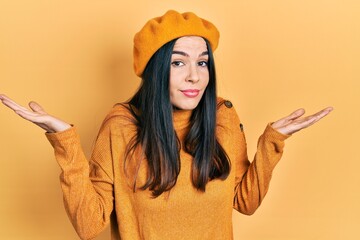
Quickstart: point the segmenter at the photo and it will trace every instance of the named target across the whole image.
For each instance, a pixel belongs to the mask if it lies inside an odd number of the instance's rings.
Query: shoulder
[[[136,110],[127,103],[116,103],[112,108],[106,116],[102,124],[102,128],[107,127],[113,128],[134,126],[135,125],[137,121],[135,115],[136,117]]]
[[[218,96],[217,101],[217,123],[218,125],[227,126],[235,125],[239,126],[240,122],[238,115],[236,111],[235,107],[231,101]]]
[[[237,115],[236,112],[235,108],[232,102],[229,100],[223,99],[225,98],[218,97],[217,100],[217,115],[221,116],[224,115]]]
[[[217,109],[220,110],[222,108],[229,108],[227,109],[233,108],[233,105],[231,101],[229,100],[227,100],[221,97],[217,97]]]
[[[105,118],[104,122],[105,121],[109,120],[113,118],[125,118],[132,117],[132,109],[128,103],[118,103],[114,105]]]

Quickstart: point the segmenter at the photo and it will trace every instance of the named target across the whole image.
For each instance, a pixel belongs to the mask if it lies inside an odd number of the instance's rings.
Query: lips
[[[199,94],[200,90],[194,89],[188,89],[184,90],[180,90],[186,97],[193,98],[197,97]]]

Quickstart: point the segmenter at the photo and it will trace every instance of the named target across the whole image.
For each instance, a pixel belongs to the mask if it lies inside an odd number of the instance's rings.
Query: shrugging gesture
[[[332,107],[328,107],[312,115],[300,118],[304,115],[305,111],[304,109],[299,109],[295,111],[289,115],[273,123],[272,126],[275,129],[279,132],[283,134],[290,135],[294,133],[310,126],[318,121],[330,113],[333,109]]]
[[[37,103],[32,101],[28,103],[31,110],[30,110],[20,105],[8,97],[0,93],[0,99],[2,103],[11,109],[17,114],[23,118],[35,124],[50,133],[58,132],[63,131],[71,127],[71,125],[59,119],[52,116],[45,112],[43,108]]]
[[[285,140],[290,135],[313,124],[331,112],[331,107],[309,116],[303,117],[305,112],[302,108],[268,126],[260,137],[254,160],[250,162],[247,155],[247,146],[244,132],[239,128],[240,120],[231,104],[217,104],[223,99],[217,98],[215,68],[213,53],[217,48],[220,34],[215,25],[191,12],[181,13],[169,9],[163,16],[150,19],[134,37],[134,68],[136,75],[142,78],[140,87],[129,101],[115,105],[104,121],[97,137],[89,162],[82,149],[79,136],[75,127],[49,114],[38,103],[30,102],[29,109],[20,105],[6,96],[0,94],[0,101],[21,117],[54,134],[45,134],[54,148],[55,155],[61,169],[60,181],[66,210],[74,227],[81,239],[93,239],[111,222],[112,239],[134,240],[155,239],[189,239],[224,240],[233,239],[232,214],[234,209],[245,214],[252,214],[260,205],[268,190],[273,170],[282,156]]]
[[[63,131],[71,127],[71,125],[55,117],[50,115],[37,103],[33,101],[29,102],[30,110],[20,105],[5,95],[0,93],[0,99],[2,103],[11,109],[17,114],[23,118],[37,125],[45,130],[50,133]],[[299,109],[287,116],[278,120],[272,124],[272,127],[282,134],[290,135],[294,133],[310,126],[329,114],[333,109],[332,107],[328,107],[312,115],[302,117],[306,111],[303,109]]]

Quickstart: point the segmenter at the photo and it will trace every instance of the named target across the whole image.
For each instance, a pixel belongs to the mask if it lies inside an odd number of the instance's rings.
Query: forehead
[[[186,50],[192,50],[205,51],[207,50],[207,46],[205,41],[202,37],[196,36],[185,36],[180,38],[175,42],[174,49],[175,50],[181,50],[179,49]]]

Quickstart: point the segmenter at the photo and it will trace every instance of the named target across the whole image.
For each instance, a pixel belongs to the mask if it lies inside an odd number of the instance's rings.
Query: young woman
[[[218,45],[219,33],[213,24],[191,13],[181,13],[169,11],[162,16],[152,19],[134,37],[134,72],[143,79],[140,88],[128,102],[115,105],[102,124],[90,162],[84,156],[75,127],[48,114],[36,102],[30,102],[30,111],[4,95],[0,95],[1,101],[19,115],[46,130],[46,134],[55,151],[56,158],[62,170],[61,183],[66,209],[73,225],[81,239],[93,239],[111,222],[112,239],[232,239],[232,208],[244,214],[252,214],[261,203],[268,189],[272,171],[282,155],[285,139],[295,132],[311,125],[329,113],[333,108],[327,108],[311,116],[303,117],[304,110],[300,109],[288,116],[268,125],[259,140],[255,159],[250,163],[247,156],[245,139],[242,126],[231,102],[217,97],[214,59],[212,53]]]

